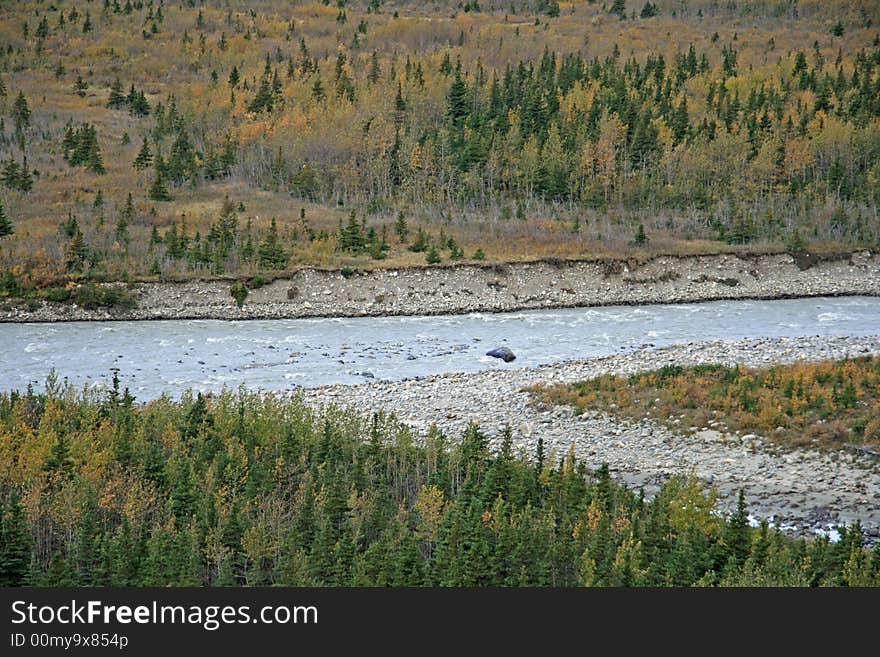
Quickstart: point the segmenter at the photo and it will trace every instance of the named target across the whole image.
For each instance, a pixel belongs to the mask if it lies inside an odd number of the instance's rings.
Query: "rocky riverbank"
[[[351,405],[367,413],[383,407],[421,433],[435,423],[448,435],[459,437],[470,421],[477,422],[490,438],[492,447],[500,445],[500,432],[508,423],[512,428],[515,445],[527,455],[535,454],[538,438],[543,438],[546,451],[560,458],[570,449],[592,469],[607,462],[616,480],[653,492],[670,474],[692,472],[716,486],[723,506],[731,508],[741,487],[745,490],[750,510],[755,516],[772,519],[794,534],[810,534],[859,520],[871,541],[880,540],[880,461],[858,452],[823,453],[807,450],[783,453],[762,437],[727,431],[725,426],[683,427],[677,432],[652,422],[627,422],[592,410],[577,416],[569,407],[538,408],[524,388],[537,383],[565,383],[591,378],[603,373],[629,374],[670,364],[726,363],[759,366],[803,360],[817,361],[880,353],[880,335],[868,337],[765,339],[678,345],[607,357],[568,362],[529,369],[435,376],[397,382],[375,382],[354,386],[329,386],[304,391],[307,401],[319,407],[330,404]]]
[[[674,256],[659,256],[642,263],[622,260],[560,260],[488,265],[474,264],[354,271],[305,268],[250,291],[242,308],[238,307],[230,294],[231,280],[137,283],[131,287],[138,306],[132,309],[86,309],[78,306],[45,301],[14,304],[9,301],[0,308],[0,321],[14,322],[43,321],[167,319],[259,319],[305,317],[446,314],[622,304],[669,303],[748,298],[779,298],[836,295],[880,295],[880,253],[862,251],[821,257],[806,254]]]

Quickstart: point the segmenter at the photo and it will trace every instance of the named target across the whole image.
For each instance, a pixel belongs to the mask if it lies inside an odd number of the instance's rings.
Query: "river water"
[[[187,388],[215,391],[244,384],[253,389],[281,390],[335,383],[358,383],[373,379],[400,379],[447,372],[470,372],[496,368],[515,368],[624,352],[651,345],[767,337],[825,335],[865,335],[880,333],[880,297],[840,297],[764,301],[744,300],[703,303],[566,309],[421,317],[381,317],[235,321],[197,320],[0,324],[0,390],[23,389],[32,382],[39,391],[51,370],[78,387],[105,385],[116,368],[122,383],[140,400],[155,398],[165,391],[175,396]],[[511,364],[485,355],[489,349],[507,345],[517,356]]]

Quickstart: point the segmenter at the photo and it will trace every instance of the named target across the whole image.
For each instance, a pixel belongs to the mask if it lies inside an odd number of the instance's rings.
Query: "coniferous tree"
[[[265,237],[260,244],[258,253],[260,265],[270,269],[282,269],[287,266],[288,256],[284,249],[279,236],[275,218],[273,217]]]
[[[456,63],[454,80],[447,95],[447,114],[453,127],[459,130],[463,125],[464,121],[469,112],[469,91],[466,83],[462,77],[461,64],[460,60]]]
[[[62,142],[62,147],[66,161],[72,166],[84,166],[94,173],[101,174],[105,172],[100,146],[97,137],[97,131],[94,125],[84,123],[79,128],[75,129],[69,124]]]
[[[20,166],[11,156],[4,164],[1,176],[4,186],[9,189],[18,189],[18,186],[20,178]]]
[[[31,561],[32,540],[24,510],[18,495],[14,493],[0,501],[0,586],[8,587],[24,585]]]
[[[138,171],[142,171],[151,166],[153,162],[153,156],[147,139],[145,136],[143,139],[142,145],[133,163],[133,167]]]
[[[14,234],[14,225],[7,215],[1,198],[0,201],[0,238],[1,238]]]
[[[749,522],[745,499],[744,490],[740,488],[736,511],[731,516],[727,525],[727,529],[724,539],[729,552],[729,556],[736,564],[740,565],[744,563],[749,553]]]
[[[400,160],[401,143],[399,129],[395,129],[395,137],[389,152],[389,172],[388,170],[389,181],[392,187],[391,193],[395,193],[395,189],[401,184],[402,178],[402,174]]]
[[[101,152],[97,137],[96,127],[92,126],[87,130],[86,145],[86,156],[84,162],[85,167],[94,173],[101,174],[106,173]]]
[[[404,214],[401,210],[398,214],[394,228],[394,232],[398,237],[401,243],[406,242],[409,232],[408,224]]]
[[[377,84],[381,77],[382,73],[378,53],[375,49],[371,54],[369,70],[367,76],[367,80],[372,84]]]
[[[253,242],[252,233],[252,221],[249,217],[248,219],[245,232],[246,237],[244,243],[241,247],[240,256],[243,261],[248,262],[252,260],[256,252]]]
[[[82,272],[88,253],[88,248],[82,232],[77,226],[67,247],[66,254],[66,264],[68,272]],[[62,467],[64,461],[57,459],[59,462],[58,468]]]
[[[119,109],[126,106],[128,104],[128,100],[124,94],[122,84],[119,78],[117,76],[111,86],[107,107],[113,109]]]
[[[149,115],[151,111],[151,107],[143,90],[135,90],[133,85],[126,100],[131,115],[137,117],[144,117]]]
[[[336,96],[339,98],[344,98],[354,103],[355,93],[354,85],[345,67],[347,60],[346,55],[341,51],[337,57],[335,72],[335,80]]]
[[[283,89],[281,81],[276,68],[273,72],[272,80],[271,85],[271,89],[274,103],[277,104],[281,103],[283,100]]]
[[[127,250],[130,241],[129,226],[129,222],[124,213],[121,213],[115,228],[115,238],[117,243]]]
[[[78,75],[74,84],[73,90],[76,95],[84,98],[88,89],[88,83],[84,81],[81,75]]]
[[[672,120],[672,128],[675,144],[681,143],[686,137],[690,127],[690,123],[687,105],[687,98],[683,97],[674,114]]]
[[[396,127],[400,127],[403,123],[407,108],[407,104],[403,97],[400,83],[398,81],[397,91],[394,104],[395,110],[394,118]]]
[[[614,0],[609,9],[608,10],[610,14],[616,15],[622,20],[626,20],[626,5],[625,0]]]
[[[311,94],[314,99],[319,103],[325,100],[326,96],[321,79],[319,70],[315,75],[313,83],[311,89]]]
[[[26,193],[32,190],[33,186],[33,174],[28,164],[27,156],[24,156],[20,169],[19,174],[18,189],[23,192]]]
[[[437,249],[436,245],[432,244],[431,245],[426,254],[426,264],[438,264],[441,260],[440,255]]]
[[[357,221],[356,213],[353,209],[349,215],[348,222],[343,226],[340,222],[339,233],[339,247],[344,250],[354,254],[362,253],[366,245],[366,240],[362,230],[361,224]]]
[[[271,81],[268,77],[264,75],[261,80],[258,92],[248,105],[248,111],[258,113],[265,111],[270,112],[273,110],[275,102],[275,95],[272,90]]]
[[[171,201],[172,197],[168,190],[165,178],[165,164],[160,153],[156,154],[154,170],[155,170],[154,177],[148,192],[149,198],[156,201]]]
[[[121,211],[120,214],[121,219],[124,219],[126,223],[130,224],[134,220],[135,216],[135,211],[132,194],[130,191],[127,196],[126,202]]]
[[[182,183],[192,178],[196,173],[196,159],[195,152],[186,130],[180,128],[172,145],[171,152],[165,166],[165,170],[168,180],[177,184]]]
[[[659,14],[659,8],[649,0],[645,4],[642,9],[640,13],[640,17],[644,19],[654,17]]]
[[[637,230],[632,242],[632,246],[641,247],[647,246],[649,240],[644,229],[644,225],[640,223]]]
[[[13,104],[12,115],[16,133],[24,133],[30,127],[31,113],[28,103],[22,91],[20,91]]]

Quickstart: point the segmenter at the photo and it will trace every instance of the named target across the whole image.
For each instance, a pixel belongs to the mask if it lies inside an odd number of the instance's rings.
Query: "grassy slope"
[[[3,202],[17,225],[16,235],[3,241],[0,255],[3,265],[39,284],[64,274],[65,241],[58,236],[58,224],[72,212],[77,216],[90,247],[106,256],[95,270],[116,278],[126,274],[145,277],[157,256],[149,250],[149,233],[183,221],[190,233],[206,234],[218,214],[224,194],[245,205],[238,224],[251,220],[257,232],[266,228],[270,217],[278,217],[286,237],[296,228],[301,207],[314,231],[332,233],[353,207],[362,213],[369,199],[360,191],[349,194],[344,208],[331,201],[293,200],[285,190],[266,183],[264,172],[279,147],[293,165],[304,158],[338,159],[343,178],[347,159],[358,151],[363,121],[378,116],[381,125],[371,138],[379,148],[390,136],[388,118],[393,82],[372,91],[362,82],[371,52],[377,50],[385,74],[395,53],[398,72],[409,55],[425,64],[426,88],[421,93],[407,88],[412,112],[422,127],[442,120],[448,81],[435,72],[444,54],[450,53],[472,71],[477,62],[499,69],[522,58],[537,61],[545,48],[562,53],[581,50],[587,58],[607,56],[615,43],[624,57],[663,53],[669,62],[690,43],[712,55],[712,74],[688,83],[693,122],[705,115],[700,105],[707,81],[718,75],[719,48],[736,37],[741,74],[727,85],[743,94],[763,80],[779,80],[794,48],[809,50],[815,42],[828,62],[841,50],[848,74],[851,57],[873,39],[870,3],[849,2],[830,13],[821,3],[801,3],[800,15],[774,14],[777,3],[731,13],[697,1],[687,14],[673,15],[674,3],[661,1],[659,18],[621,22],[603,12],[598,3],[561,3],[562,17],[550,20],[522,5],[514,17],[506,3],[486,2],[482,13],[463,13],[444,3],[383,3],[381,14],[366,13],[367,3],[347,3],[345,24],[337,22],[338,8],[317,3],[238,3],[229,14],[219,2],[202,5],[203,26],[197,24],[197,8],[168,3],[158,34],[144,40],[146,7],[130,16],[102,11],[102,3],[68,2],[61,9],[79,8],[79,22],[57,27],[58,13],[37,2],[16,2],[0,8],[0,41],[14,49],[4,60],[3,79],[10,94],[0,102],[10,134],[12,100],[20,90],[29,98],[34,125],[27,150],[30,165],[40,174],[30,195],[3,189]],[[505,206],[512,211],[514,200],[458,209],[426,196],[399,200],[397,207],[369,216],[370,225],[392,227],[397,211],[406,212],[412,229],[423,224],[435,237],[441,229],[455,238],[468,258],[480,247],[490,261],[550,256],[627,255],[637,221],[648,222],[651,251],[703,254],[731,248],[712,240],[703,216],[658,208],[650,199],[642,210],[599,209],[525,199],[525,220],[505,220]],[[154,203],[145,197],[152,171],[138,174],[130,167],[144,135],[152,128],[153,118],[139,119],[105,106],[114,77],[143,89],[153,106],[174,94],[184,115],[196,126],[194,138],[198,147],[231,130],[241,145],[241,158],[229,179],[176,189],[171,203]],[[361,18],[370,24],[361,51],[348,50],[360,100],[356,106],[333,102],[321,109],[307,102],[311,79],[284,80],[284,93],[291,101],[284,115],[270,119],[249,115],[244,106],[252,94],[238,89],[239,102],[230,110],[227,77],[233,64],[253,86],[267,53],[277,50],[298,59],[298,39],[305,39],[330,88],[337,49],[348,49]],[[67,121],[95,123],[108,172],[100,177],[65,165],[57,145]],[[372,264],[369,256],[352,257],[338,251],[334,238],[288,245],[290,265],[311,264],[334,267]],[[128,247],[115,240],[112,228],[130,190],[137,210]],[[409,252],[392,234],[385,266],[424,263],[424,254]],[[193,274],[183,263],[158,258],[163,276]],[[51,31],[37,54],[34,33],[41,16],[48,16]],[[827,30],[838,16],[847,22],[844,36],[833,40]],[[77,74],[89,84],[84,98],[71,92]],[[0,148],[0,156],[21,158],[22,152],[12,143]],[[231,263],[231,271],[254,274],[257,264]],[[83,11],[90,11],[94,29],[85,35],[81,29]],[[99,188],[107,201],[103,211],[91,207]],[[60,62],[67,71],[59,79],[53,71]],[[228,38],[227,50],[217,48],[222,33]],[[210,83],[211,70],[218,71],[219,84]],[[817,209],[817,221],[824,221],[827,209]],[[29,39],[21,34],[24,21],[29,23]],[[780,247],[765,241],[758,249]],[[124,132],[132,143],[121,144]],[[182,44],[184,32],[193,42]],[[198,42],[205,35],[205,52]]]

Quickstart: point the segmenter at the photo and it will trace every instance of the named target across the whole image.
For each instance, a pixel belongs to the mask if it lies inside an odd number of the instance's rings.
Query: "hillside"
[[[672,2],[382,2],[161,2],[157,1],[7,2],[0,9],[0,272],[0,296],[23,296],[80,278],[120,280],[254,275],[308,265],[339,267],[402,265],[455,261],[624,255],[636,252],[699,253],[874,247],[880,235],[880,11],[873,1]]]

